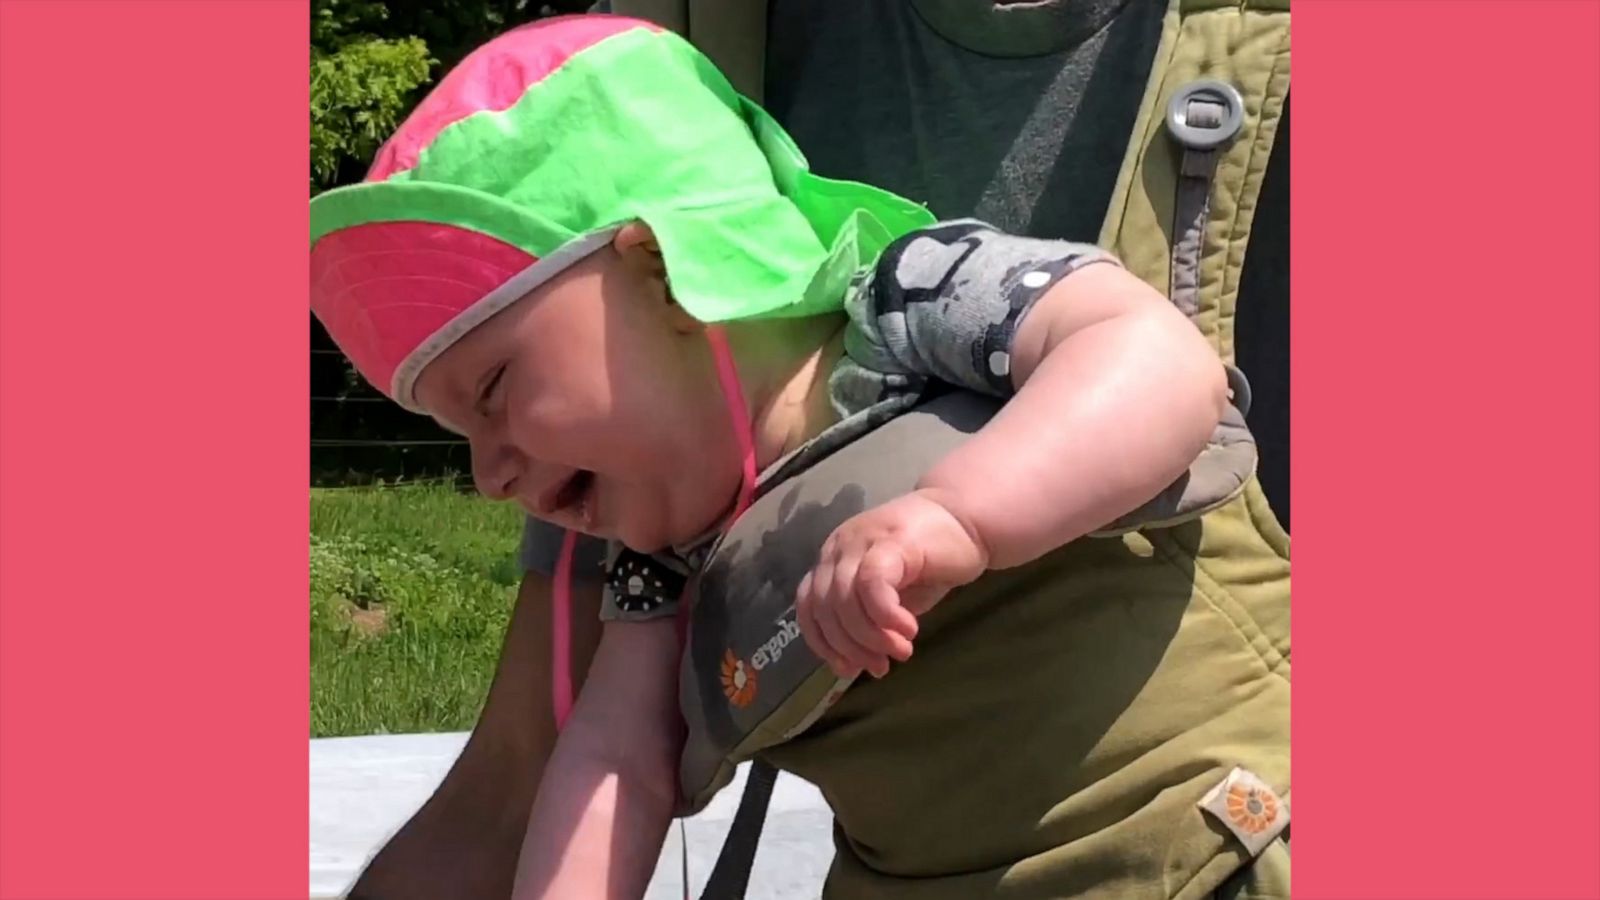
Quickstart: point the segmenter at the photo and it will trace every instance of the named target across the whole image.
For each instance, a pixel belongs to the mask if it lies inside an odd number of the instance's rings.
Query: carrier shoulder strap
[[[1290,20],[1288,0],[1171,0],[1143,101],[1098,242],[1116,254],[1133,273],[1168,295],[1206,335],[1225,362],[1233,363],[1235,310],[1242,268],[1258,199],[1290,84]],[[1247,396],[1235,405],[1248,407]]]

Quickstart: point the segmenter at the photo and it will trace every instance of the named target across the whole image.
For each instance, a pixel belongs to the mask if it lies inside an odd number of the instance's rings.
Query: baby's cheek
[[[508,434],[518,450],[531,461],[590,469],[595,468],[582,457],[584,447],[593,446],[594,442],[586,439],[583,433],[584,423],[546,402],[526,405],[511,411],[508,417]]]

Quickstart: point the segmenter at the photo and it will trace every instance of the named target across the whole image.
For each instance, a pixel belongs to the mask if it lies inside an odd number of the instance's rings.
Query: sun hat
[[[619,227],[634,220],[648,224],[659,243],[673,297],[689,314],[708,325],[762,317],[811,315],[840,308],[849,278],[897,236],[934,221],[924,207],[875,187],[815,176],[790,137],[759,107],[740,96],[707,58],[677,35],[641,20],[600,14],[550,18],[509,31],[474,51],[442,79],[380,150],[363,182],[323,193],[311,200],[311,307],[362,376],[391,398],[415,411],[414,382],[421,370],[462,335],[609,241]]]

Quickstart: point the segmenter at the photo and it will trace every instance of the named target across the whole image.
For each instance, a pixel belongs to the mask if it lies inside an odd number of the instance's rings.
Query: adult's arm
[[[600,900],[639,900],[647,888],[675,808],[678,758],[683,739],[677,703],[678,636],[675,620],[668,618],[639,622],[607,622],[583,690],[548,762],[529,823],[513,892],[514,900],[559,900],[578,897]]]

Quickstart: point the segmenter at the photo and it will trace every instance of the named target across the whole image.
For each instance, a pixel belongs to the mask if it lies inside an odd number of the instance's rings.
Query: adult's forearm
[[[671,619],[645,623],[618,623],[607,625],[583,691],[548,763],[527,828],[513,896],[518,900],[577,897],[634,900],[644,895],[675,807],[677,759],[681,748],[681,728],[677,705],[677,634]]]

